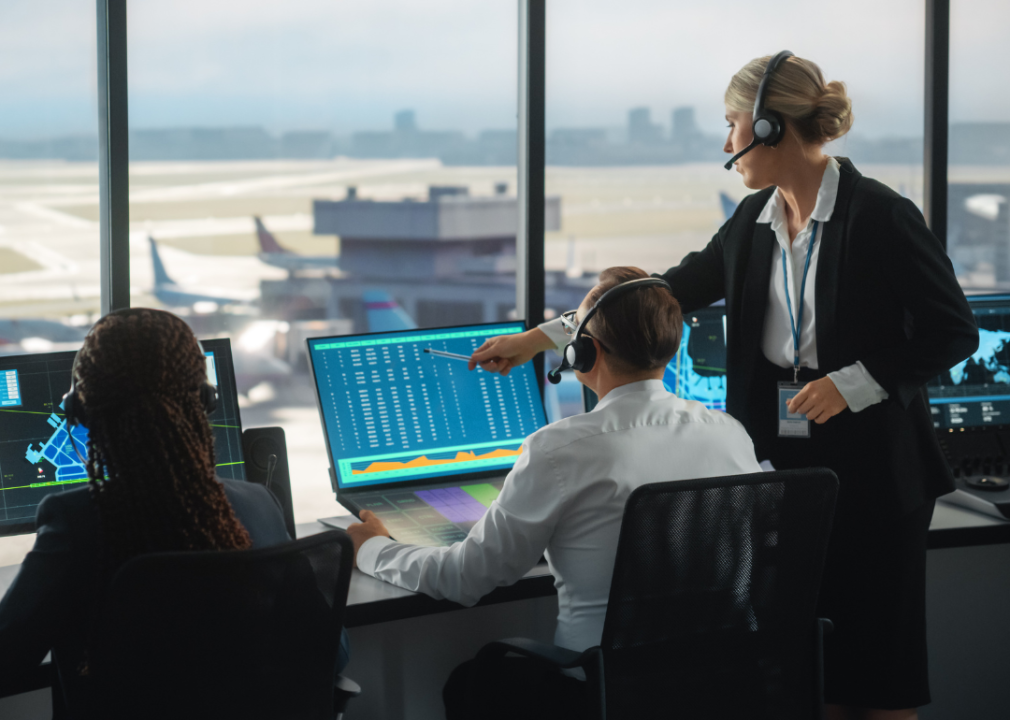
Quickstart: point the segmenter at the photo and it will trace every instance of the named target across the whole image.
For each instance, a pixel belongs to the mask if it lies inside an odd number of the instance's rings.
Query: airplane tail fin
[[[721,206],[724,216],[724,220],[729,220],[734,213],[738,205],[738,203],[733,200],[724,192],[720,191],[719,196]]]
[[[365,292],[363,296],[368,324],[369,332],[380,332],[416,329],[417,325],[412,319],[387,292],[379,290],[370,290]]]
[[[254,215],[254,219],[258,241],[262,252],[269,254],[291,254],[291,251],[281,246],[271,232],[266,229],[260,217]]]
[[[160,257],[156,241],[150,236],[148,236],[151,251],[151,255],[155,279],[155,286],[171,285],[175,284],[168,274]]]

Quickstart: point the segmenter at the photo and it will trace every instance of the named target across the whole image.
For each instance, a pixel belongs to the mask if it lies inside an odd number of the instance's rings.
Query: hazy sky
[[[339,132],[390,127],[395,110],[415,108],[421,128],[476,130],[516,127],[517,0],[242,0],[131,0],[129,4],[130,110],[132,127],[262,125],[275,132],[293,129],[325,129]],[[787,48],[819,63],[828,78],[846,81],[854,102],[855,132],[873,136],[922,134],[924,0],[776,0],[769,5],[746,0],[548,0],[548,127],[623,126],[630,106],[651,106],[654,119],[667,125],[671,108],[694,104],[704,130],[721,133],[724,90],[730,76],[751,58]],[[96,130],[95,0],[4,0],[0,5],[0,137],[36,137]],[[1010,120],[1010,96],[1004,75],[1010,64],[1010,3],[1005,0],[953,0],[951,119]]]

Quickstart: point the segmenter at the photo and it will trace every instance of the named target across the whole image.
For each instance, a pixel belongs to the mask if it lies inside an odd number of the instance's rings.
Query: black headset
[[[88,424],[87,409],[76,388],[76,370],[83,347],[75,357],[71,374],[71,386],[68,392],[64,395],[62,405],[66,419],[68,428],[79,424],[86,428]],[[200,402],[205,412],[210,415],[217,409],[218,401],[218,392],[216,387],[205,379],[199,388]],[[122,309],[109,314],[128,314],[139,309]],[[97,323],[89,331],[88,336],[97,327]],[[77,449],[75,444],[74,448],[80,458],[81,453]],[[73,443],[73,436],[68,429],[68,433]]]
[[[724,166],[727,170],[732,169],[734,163],[747,153],[759,145],[774,147],[782,140],[785,130],[785,123],[781,114],[765,107],[765,97],[771,76],[786,59],[795,55],[790,51],[785,50],[780,52],[769,61],[758,87],[753,113],[752,124],[753,140],[745,149],[731,158]]]
[[[652,287],[664,287],[672,294],[672,289],[664,279],[655,277],[635,279],[616,285],[605,292],[587,313],[577,329],[573,340],[566,345],[563,352],[562,363],[548,374],[548,381],[557,385],[561,379],[561,372],[570,369],[585,373],[592,369],[597,359],[597,352],[591,336],[586,335],[584,331],[593,315],[597,313],[601,306],[637,289]]]

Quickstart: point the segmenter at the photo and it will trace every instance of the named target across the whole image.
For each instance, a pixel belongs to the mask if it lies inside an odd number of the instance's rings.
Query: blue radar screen
[[[710,409],[726,411],[726,320],[724,307],[708,307],[685,316],[683,334],[679,350],[667,367],[663,378],[665,387],[682,399],[699,401]]]
[[[37,504],[50,492],[79,487],[88,480],[84,465],[74,448],[74,443],[82,454],[87,452],[87,431],[82,427],[68,428],[62,406],[63,395],[69,388],[74,352],[0,357],[0,535],[33,530]]]
[[[931,381],[927,386],[933,421],[936,428],[952,429],[1010,424],[1010,296],[978,296],[969,298],[979,333],[979,347],[973,354]]]

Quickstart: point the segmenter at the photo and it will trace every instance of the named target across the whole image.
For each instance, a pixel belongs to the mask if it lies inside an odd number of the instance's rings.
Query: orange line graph
[[[479,455],[472,452],[458,452],[454,459],[430,459],[424,456],[419,457],[406,462],[373,462],[366,468],[362,470],[352,470],[352,475],[381,472],[411,468],[416,468],[437,465],[451,464],[476,460],[506,457],[518,457],[522,451],[522,447],[515,450],[498,449]]]

